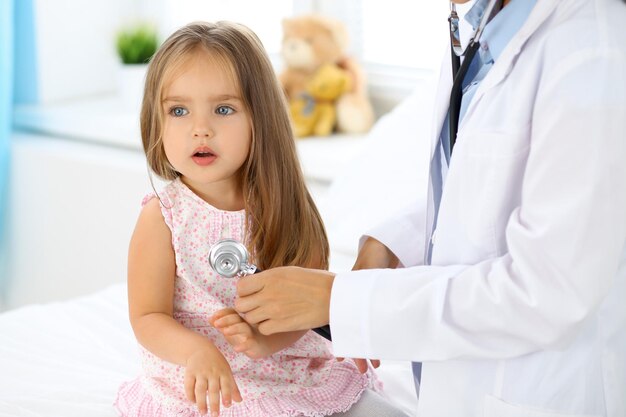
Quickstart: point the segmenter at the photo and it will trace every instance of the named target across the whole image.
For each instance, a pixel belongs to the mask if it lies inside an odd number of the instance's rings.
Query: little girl
[[[327,268],[329,249],[323,224],[302,178],[283,95],[260,41],[247,27],[222,22],[214,24],[195,23],[178,30],[163,44],[149,65],[141,114],[141,135],[150,169],[160,177],[171,181],[159,194],[146,196],[130,245],[128,267],[129,315],[134,332],[142,348],[143,376],[121,385],[115,405],[122,416],[201,416],[209,409],[213,417],[219,415],[221,397],[222,416],[405,416],[374,391],[376,385],[372,371],[361,374],[351,361],[338,361],[331,355],[327,341],[310,331],[263,336],[232,311],[236,294],[236,280],[218,276],[210,267],[207,256],[212,245],[222,238],[233,238],[245,242],[257,267],[265,269],[289,264],[312,268]]]

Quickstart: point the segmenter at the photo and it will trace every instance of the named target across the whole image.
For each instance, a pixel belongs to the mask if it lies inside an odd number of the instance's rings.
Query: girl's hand
[[[229,364],[216,347],[212,347],[199,350],[193,353],[187,360],[185,374],[185,391],[188,399],[196,403],[199,411],[203,415],[207,413],[207,393],[209,401],[209,407],[212,417],[219,417],[220,407],[220,393],[224,407],[230,407],[233,400],[240,403],[242,399],[240,392],[232,374]]]
[[[211,324],[224,335],[228,343],[232,345],[237,352],[242,352],[251,359],[257,359],[266,357],[272,354],[267,342],[266,337],[261,334],[248,323],[232,308],[225,308],[215,313],[211,319]]]

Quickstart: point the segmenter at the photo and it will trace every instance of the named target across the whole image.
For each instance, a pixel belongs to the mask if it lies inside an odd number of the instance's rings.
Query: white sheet
[[[118,284],[92,295],[60,303],[28,306],[0,314],[0,417],[113,417],[118,416],[112,404],[119,384],[137,375],[139,371],[139,357],[136,343],[127,318],[126,286]],[[410,365],[403,362],[384,362],[379,374],[385,384],[388,397],[412,414],[416,408]]]

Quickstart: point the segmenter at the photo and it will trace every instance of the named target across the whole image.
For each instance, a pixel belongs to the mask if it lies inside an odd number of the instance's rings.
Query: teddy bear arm
[[[335,125],[336,119],[336,112],[333,104],[329,103],[321,103],[323,104],[318,104],[319,110],[317,121],[313,133],[317,136],[327,136],[331,134]]]
[[[345,93],[349,92],[353,90],[354,85],[352,77],[347,74],[344,79],[344,81],[342,87],[342,94]]]
[[[302,96],[291,101],[290,106],[290,114],[295,137],[305,137],[313,134],[320,112],[319,106],[315,103]]]

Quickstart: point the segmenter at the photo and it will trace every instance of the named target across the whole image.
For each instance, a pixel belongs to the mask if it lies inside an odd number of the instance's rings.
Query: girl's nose
[[[211,134],[209,129],[195,129],[193,134],[195,138],[210,138]]]
[[[213,132],[211,128],[205,123],[199,123],[194,126],[193,133],[194,138],[209,138],[213,136]]]

